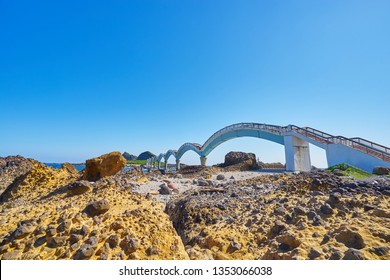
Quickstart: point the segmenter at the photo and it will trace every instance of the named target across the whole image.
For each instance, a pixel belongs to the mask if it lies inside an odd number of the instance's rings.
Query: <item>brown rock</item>
[[[71,195],[78,195],[89,191],[91,188],[92,187],[90,182],[85,180],[81,180],[83,181],[77,181],[72,183],[68,185],[68,194]]]
[[[88,226],[84,225],[83,225],[80,230],[80,234],[84,236],[88,235],[90,232],[90,230]]]
[[[373,170],[373,174],[380,175],[389,175],[390,173],[390,168],[386,167],[376,166]]]
[[[111,225],[110,227],[112,227],[110,228],[116,231],[120,229],[123,229],[124,227],[123,223],[120,221],[114,221]]]
[[[149,247],[146,251],[146,253],[148,256],[157,255],[159,254],[158,248],[157,248],[153,246],[154,247]]]
[[[363,254],[363,253],[356,249],[352,248],[349,248],[344,254],[343,260],[362,260],[366,259]]]
[[[83,178],[89,181],[96,181],[104,177],[110,176],[114,175],[123,169],[126,165],[126,159],[122,156],[120,152],[110,152],[112,153],[102,155],[102,156],[95,158],[89,159],[86,161],[86,165]]]
[[[114,248],[118,246],[119,242],[119,237],[116,235],[111,235],[108,239],[109,246],[112,248]]]
[[[61,169],[65,170],[70,173],[73,174],[78,174],[78,170],[74,167],[75,166],[67,162],[66,162],[61,165]]]
[[[322,256],[322,254],[320,250],[321,249],[315,248],[311,248],[310,253],[309,251],[308,257],[312,260],[313,260],[321,256]]]
[[[135,252],[139,247],[139,243],[137,239],[134,237],[130,235],[128,235],[121,241],[120,245],[124,250],[127,254]]]
[[[256,169],[258,168],[255,154],[251,153],[237,152],[229,152],[229,153],[225,155],[225,160],[224,165],[225,167],[235,165],[240,165],[241,169]]]
[[[34,231],[36,227],[30,224],[22,224],[16,229],[14,233],[14,237],[18,239],[24,238],[26,236],[30,234]]]
[[[366,246],[362,236],[357,232],[355,232],[347,228],[346,228],[336,235],[335,237],[338,242],[342,243],[346,246],[350,248],[361,249],[365,247]]]
[[[54,237],[49,240],[51,241],[48,241],[47,245],[51,248],[55,248],[57,247],[64,246],[66,243],[67,238],[65,237]]]
[[[19,260],[21,257],[22,251],[20,250],[14,250],[6,253],[2,256],[2,260]]]
[[[80,248],[76,253],[74,256],[74,259],[77,260],[89,259],[94,253],[95,250],[94,249],[91,245],[87,244],[85,244],[80,247]]]
[[[57,228],[57,232],[60,232],[69,231],[70,228],[72,223],[70,220],[66,220],[62,222]]]
[[[71,234],[69,240],[70,240],[70,244],[73,244],[81,240],[83,236],[79,234]]]
[[[87,205],[86,209],[85,210],[86,213],[91,216],[94,216],[102,214],[106,212],[110,209],[110,206],[107,200],[103,199],[104,200],[95,201]]]
[[[286,226],[283,222],[279,221],[276,221],[273,227],[272,226],[269,232],[269,236],[272,238],[278,235],[283,231],[286,230]]]
[[[333,252],[332,253],[329,259],[332,260],[338,260],[342,259],[343,255],[344,254],[340,251],[337,250]]]
[[[290,251],[300,246],[301,245],[301,241],[298,239],[297,239],[295,235],[291,234],[284,234],[286,235],[279,236],[276,238],[276,242],[277,241],[280,243],[279,248],[282,251]]]
[[[164,183],[160,185],[159,194],[164,195],[170,195],[172,194],[172,190]]]

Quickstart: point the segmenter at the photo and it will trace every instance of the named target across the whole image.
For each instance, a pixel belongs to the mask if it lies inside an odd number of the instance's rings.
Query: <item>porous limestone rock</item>
[[[169,260],[188,259],[188,255],[168,216],[164,211],[164,205],[142,195],[134,193],[127,186],[129,181],[135,181],[138,173],[131,171],[126,171],[109,178],[105,178],[94,183],[92,189],[80,195],[68,195],[68,186],[77,179],[65,169],[54,169],[33,161],[31,170],[20,183],[15,185],[7,199],[0,204],[0,259],[52,259],[110,259],[147,259]],[[110,207],[108,211],[96,216],[91,216],[84,212],[86,204],[106,199]],[[126,245],[127,251],[123,250],[119,243],[123,240],[138,241]]]

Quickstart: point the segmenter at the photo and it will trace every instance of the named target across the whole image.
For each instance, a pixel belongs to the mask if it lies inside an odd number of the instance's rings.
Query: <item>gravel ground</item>
[[[166,203],[172,199],[175,194],[171,195],[164,195],[158,194],[160,187],[164,182],[164,180],[168,180],[172,182],[177,189],[179,193],[182,193],[192,189],[196,189],[200,187],[197,182],[198,178],[192,179],[172,177],[165,175],[162,175],[153,177],[148,181],[144,183],[139,183],[131,189],[135,192],[143,194],[150,194],[157,200],[161,202]],[[215,185],[244,180],[254,178],[260,176],[275,174],[271,172],[247,171],[235,171],[233,172],[219,172],[212,175],[210,179]],[[226,178],[222,180],[217,180],[217,175],[222,175]]]

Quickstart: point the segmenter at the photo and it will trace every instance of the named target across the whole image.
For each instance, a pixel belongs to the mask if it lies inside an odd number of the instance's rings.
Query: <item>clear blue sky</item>
[[[79,161],[115,150],[138,154],[146,150],[158,153],[177,148],[185,142],[203,143],[213,132],[227,125],[240,122],[256,122],[283,125],[311,126],[330,133],[347,137],[360,136],[390,147],[390,1],[225,1],[37,1],[0,1],[0,104],[1,108],[0,137],[0,156],[19,154],[46,162]],[[224,154],[231,150],[253,151],[261,159],[267,161],[284,161],[283,147],[260,139],[243,138],[222,144],[209,157],[208,163],[223,162]],[[313,163],[322,166],[326,160],[322,150],[314,149],[312,156]],[[190,152],[183,157],[183,162],[198,163],[199,159],[194,153]]]

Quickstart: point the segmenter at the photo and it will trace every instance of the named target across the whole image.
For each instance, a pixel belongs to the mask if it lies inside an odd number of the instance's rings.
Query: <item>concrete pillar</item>
[[[301,139],[294,136],[285,136],[284,139],[285,150],[286,164],[286,171],[311,171],[311,164],[309,147],[309,143]]]
[[[180,170],[180,159],[176,159],[176,170]]]
[[[206,166],[206,163],[207,157],[203,156],[201,158],[200,156],[201,166],[204,167]]]

